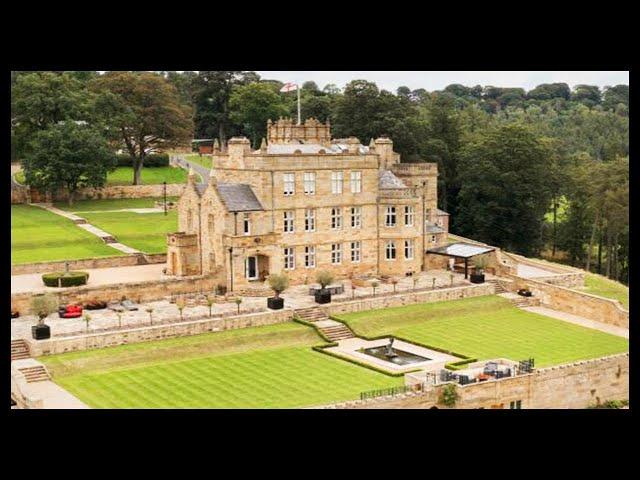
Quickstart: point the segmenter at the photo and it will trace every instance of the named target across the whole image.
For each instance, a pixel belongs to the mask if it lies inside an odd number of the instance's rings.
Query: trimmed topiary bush
[[[49,287],[69,287],[83,285],[87,283],[89,276],[89,272],[75,271],[71,271],[66,274],[63,272],[56,272],[43,274],[42,279],[45,285]]]

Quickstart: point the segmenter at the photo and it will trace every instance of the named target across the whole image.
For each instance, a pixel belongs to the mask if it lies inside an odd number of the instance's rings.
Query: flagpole
[[[297,90],[297,106],[298,120],[297,124],[300,125],[301,123],[301,115],[300,96],[300,89],[299,84],[296,84]]]

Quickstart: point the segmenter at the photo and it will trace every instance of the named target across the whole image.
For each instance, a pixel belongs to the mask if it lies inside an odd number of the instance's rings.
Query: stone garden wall
[[[469,409],[482,408],[509,408],[510,402],[520,400],[523,408],[534,409],[581,409],[610,400],[629,400],[629,353],[615,355],[539,369],[530,374],[462,386],[458,385],[456,389],[459,396],[455,408]],[[434,407],[447,408],[437,403],[444,385],[439,385],[420,392],[412,392],[392,397],[355,401],[326,406],[325,408],[399,408],[426,409]]]
[[[125,344],[134,343],[201,334],[210,332],[267,325],[286,322],[292,320],[293,312],[290,308],[282,310],[263,312],[220,318],[206,318],[198,320],[165,325],[151,326],[71,337],[54,338],[47,340],[40,340],[26,339],[32,355],[36,356],[107,347]]]
[[[533,279],[525,279],[514,276],[514,289],[527,287],[531,290],[534,296],[540,298],[542,305],[549,308],[584,317],[588,319],[626,328],[629,328],[629,312],[617,300],[609,299],[579,291]]]
[[[92,299],[96,299],[104,301],[119,300],[124,297],[140,303],[162,299],[171,295],[185,294],[203,291],[212,291],[215,283],[214,279],[202,276],[178,279],[172,278],[139,282],[94,286],[85,286],[56,289],[47,289],[43,288],[43,292],[53,293],[57,295],[59,303],[83,303]],[[11,309],[23,312],[28,311],[30,300],[35,292],[26,292],[11,294]]]
[[[109,257],[82,259],[69,261],[69,270],[78,270],[130,266],[162,263],[166,263],[166,254],[142,254],[140,255],[124,255]],[[11,270],[11,275],[15,275],[52,272],[57,271],[64,271],[65,265],[65,261],[57,261],[53,262],[42,262],[16,265],[12,265]]]
[[[107,186],[100,188],[87,188],[81,189],[76,193],[75,200],[115,199],[128,198],[139,198],[162,197],[164,192],[162,183],[155,185],[139,185]],[[175,197],[180,196],[183,192],[186,184],[167,184],[167,196]],[[54,201],[66,201],[68,198],[68,192],[61,190],[54,194]]]
[[[376,309],[395,307],[420,303],[428,303],[494,294],[495,286],[490,283],[416,292],[404,292],[393,295],[381,296],[372,298],[341,302],[333,302],[321,307],[330,315]]]

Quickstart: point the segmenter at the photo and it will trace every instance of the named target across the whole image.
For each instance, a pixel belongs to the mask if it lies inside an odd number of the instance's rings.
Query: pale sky
[[[579,84],[597,85],[601,87],[622,84],[629,84],[629,71],[623,71],[256,71],[264,79],[271,79],[289,82],[303,83],[309,80],[315,81],[321,90],[327,83],[334,83],[340,88],[344,88],[345,84],[354,79],[363,79],[375,82],[379,88],[395,92],[398,87],[404,85],[412,89],[424,88],[428,91],[440,90],[452,83],[456,83],[471,87],[477,85],[503,87],[519,87],[528,90],[542,83],[565,82],[572,88]]]

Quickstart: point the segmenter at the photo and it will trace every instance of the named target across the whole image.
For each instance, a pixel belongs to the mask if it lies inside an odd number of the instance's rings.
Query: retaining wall
[[[290,321],[293,316],[293,312],[290,308],[281,310],[264,312],[219,318],[210,318],[173,324],[144,327],[70,337],[55,338],[37,341],[32,339],[26,339],[33,357],[37,356],[114,346],[119,345],[201,334],[210,332],[275,324]]]
[[[455,408],[467,409],[486,408],[509,408],[512,401],[521,401],[522,408],[535,409],[581,409],[610,400],[622,400],[629,399],[629,353],[614,355],[536,370],[531,374],[466,385],[457,385],[456,390],[459,396]],[[437,403],[445,384],[431,387],[422,392],[413,392],[392,397],[347,402],[326,406],[321,408],[397,408],[412,409],[447,408]]]
[[[131,266],[149,264],[166,263],[166,254],[142,254],[140,255],[124,255],[109,257],[82,259],[69,261],[69,266],[70,270],[77,270]],[[64,271],[65,265],[65,261],[56,261],[52,262],[42,262],[16,265],[12,265],[11,270],[11,275],[15,275],[52,272],[57,271]]]

